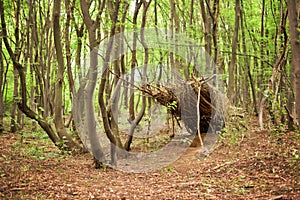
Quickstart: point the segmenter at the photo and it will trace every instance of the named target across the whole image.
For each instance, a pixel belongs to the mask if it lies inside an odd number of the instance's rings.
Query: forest
[[[0,199],[300,199],[300,0],[161,0],[49,0],[0,0]]]

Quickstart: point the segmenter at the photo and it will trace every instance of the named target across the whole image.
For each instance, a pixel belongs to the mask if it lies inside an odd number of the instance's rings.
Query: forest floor
[[[154,172],[146,173],[127,173],[108,168],[99,170],[94,168],[92,157],[88,154],[74,155],[72,156],[60,153],[45,137],[35,136],[31,132],[21,134],[5,133],[0,135],[0,199],[274,199],[300,199],[300,179],[299,146],[300,136],[299,132],[287,132],[278,127],[271,130],[260,130],[254,119],[249,122],[243,122],[235,128],[227,129],[227,133],[220,137],[213,151],[207,157],[199,159],[196,155],[200,148],[189,148],[183,156],[171,165]]]

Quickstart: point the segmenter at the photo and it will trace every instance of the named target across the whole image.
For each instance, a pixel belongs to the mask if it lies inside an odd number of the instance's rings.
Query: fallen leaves
[[[126,173],[112,169],[98,170],[94,169],[92,159],[89,154],[77,155],[72,157],[58,158],[50,158],[38,160],[22,156],[15,150],[13,144],[17,140],[9,134],[0,135],[0,199],[7,199],[15,198],[20,199],[141,199],[275,199],[299,199],[300,195],[299,174],[300,169],[298,156],[299,152],[299,142],[294,132],[281,135],[281,143],[277,142],[277,138],[272,137],[267,134],[262,134],[258,131],[249,131],[240,143],[234,146],[218,144],[215,150],[207,158],[197,159],[194,155],[197,150],[191,148],[178,160],[170,166],[151,173]]]

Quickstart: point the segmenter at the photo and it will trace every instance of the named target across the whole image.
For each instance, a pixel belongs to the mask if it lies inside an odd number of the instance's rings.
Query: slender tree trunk
[[[80,146],[74,142],[72,138],[67,132],[64,126],[63,115],[62,117],[63,112],[62,93],[63,84],[64,76],[64,62],[61,42],[61,38],[60,31],[61,33],[60,24],[60,16],[61,0],[56,0],[54,1],[53,10],[53,34],[57,60],[58,63],[56,77],[55,89],[54,108],[54,121],[57,132],[61,140],[65,141],[68,148],[73,150],[78,149],[80,149]]]
[[[263,78],[264,72],[264,62],[263,62],[265,46],[264,38],[265,34],[265,0],[262,0],[262,4],[261,19],[260,37],[260,48],[259,46],[260,52],[260,65],[257,66],[260,66],[258,73],[258,81],[257,86],[260,90],[258,93],[259,104],[260,106],[264,106],[262,103],[263,97],[263,93],[262,93],[264,90],[263,82],[264,82]],[[264,108],[258,108],[261,110]]]
[[[13,97],[13,101],[11,109],[10,118],[11,118],[10,129],[11,132],[16,132],[18,130],[17,125],[16,115],[17,107],[18,90],[18,74],[16,69],[14,69],[14,82]]]
[[[287,14],[282,13],[280,21],[281,21],[279,26],[283,36],[282,38],[281,45],[281,49],[282,49],[280,53],[276,58],[275,64],[274,64],[272,72],[272,75],[269,81],[269,90],[273,92],[272,93],[271,100],[269,100],[269,110],[271,118],[274,124],[277,125],[278,121],[276,117],[276,113],[278,109],[282,108],[282,106],[280,105],[282,101],[279,101],[278,95],[279,89],[280,88],[282,83],[281,79],[282,75],[282,70],[285,66],[286,60],[286,53],[288,40],[288,36],[286,32],[286,20]],[[277,48],[275,44],[275,53]],[[284,93],[283,91],[281,95],[283,97]]]
[[[248,90],[246,94],[250,98],[249,89],[248,88],[250,84],[250,88],[252,96],[254,113],[257,115],[258,113],[257,108],[257,104],[255,88],[253,79],[250,66],[250,61],[248,56],[245,56],[244,60],[245,70],[245,90]],[[244,22],[246,22],[245,16],[244,13],[245,12],[243,7],[242,0],[241,2],[241,13],[240,17],[241,23],[242,41],[242,48],[245,55],[247,54],[248,50],[246,43],[246,38]],[[251,102],[246,102],[246,103],[248,106]],[[248,101],[248,100],[247,98],[246,101]]]
[[[65,27],[65,41],[66,57],[67,63],[66,61],[68,80],[69,84],[70,96],[71,101],[72,99],[75,89],[74,86],[74,82],[73,75],[71,67],[71,56],[70,37],[71,39],[70,32],[70,26],[72,7],[70,7],[70,3],[71,4],[70,0],[65,0],[65,4],[67,15],[67,17]]]
[[[130,87],[133,85],[134,85],[135,78],[134,77],[137,64],[136,52],[137,40],[138,33],[135,30],[133,34],[132,54],[131,65],[130,84],[129,101],[129,120],[130,122],[134,120],[135,118],[134,99],[134,88]],[[137,24],[137,19],[140,8],[142,4],[143,3],[137,0],[136,1],[135,8],[133,18],[133,26],[136,26]]]
[[[37,53],[38,51],[38,47],[36,46],[37,42],[38,44],[36,36],[37,34],[35,15],[36,15],[36,10],[32,11],[35,7],[32,4],[32,0],[28,1],[28,17],[26,30],[28,34],[27,35],[27,42],[26,46],[27,46],[25,55],[27,55],[25,58],[25,62],[23,63],[30,63],[29,67],[30,73],[30,97],[29,104],[31,108],[35,113],[36,111],[35,96],[35,86],[34,82],[36,78],[34,72],[34,67],[36,59],[33,59],[36,57],[37,59],[38,55],[34,56],[34,52]],[[34,120],[32,123],[32,131],[35,131],[36,123]],[[36,49],[35,50],[35,51],[32,50]]]
[[[113,65],[114,67],[114,74],[113,85],[114,89],[111,96],[111,109],[107,109],[111,116],[111,126],[112,132],[113,132],[116,139],[116,145],[121,149],[123,149],[123,147],[120,136],[119,131],[118,123],[119,119],[118,114],[119,116],[119,106],[118,108],[121,93],[120,89],[122,82],[121,78],[120,77],[124,78],[124,74],[126,73],[124,57],[124,42],[123,38],[118,39],[117,37],[117,39],[114,52],[116,56],[121,55],[120,59],[115,60]],[[123,8],[121,20],[121,24],[124,24],[126,19],[126,15],[129,7],[129,3],[125,3]],[[117,31],[122,33],[125,29],[124,25],[122,25],[116,28],[119,30]]]
[[[92,19],[89,13],[89,3],[84,0],[80,0],[80,5],[83,16],[83,19],[88,31],[89,40],[90,46],[90,65],[88,73],[88,81],[84,87],[85,96],[84,97],[84,104],[86,112],[85,120],[86,126],[87,131],[91,145],[92,152],[94,159],[95,168],[102,168],[104,164],[105,160],[105,156],[102,149],[99,139],[96,133],[96,120],[93,99],[94,91],[96,86],[97,76],[98,57],[96,48],[98,44],[97,42],[96,31],[99,26],[99,18],[101,14],[104,7],[100,10],[96,19],[97,20]],[[100,91],[104,92],[104,87],[99,89]],[[103,119],[104,125],[106,123]]]
[[[18,129],[18,127],[16,115],[17,110],[18,92],[19,83],[18,80],[18,74],[16,69],[14,69],[14,82],[13,97],[13,101],[12,105],[10,119],[11,117],[11,125],[10,123],[11,132],[16,132]],[[19,55],[20,49],[19,50],[20,45],[19,30],[19,24],[20,6],[20,0],[18,0],[16,1],[16,5],[14,8],[14,16],[15,28],[14,32],[15,40],[15,56],[17,60],[19,59]]]
[[[33,111],[36,112],[35,94],[35,87],[33,83],[34,83],[33,79],[35,78],[33,76],[34,72],[33,74],[32,64],[30,67],[31,77],[30,75],[31,84],[32,84],[30,88],[30,106]],[[31,130],[34,131],[36,130],[36,122],[34,121],[33,120]]]
[[[218,24],[220,12],[220,1],[218,0],[214,0],[213,9],[213,11],[211,16],[213,20],[212,34],[213,40],[214,50],[213,61],[215,65],[216,65],[218,61],[219,48],[218,47]],[[215,75],[217,68],[216,66],[215,66],[213,68],[214,71],[213,72]]]
[[[116,155],[116,149],[117,141],[115,135],[114,135],[109,123],[107,109],[104,100],[104,93],[105,85],[108,84],[107,78],[108,76],[108,63],[109,63],[112,51],[113,43],[116,41],[112,40],[109,40],[106,51],[105,58],[105,62],[104,71],[103,71],[101,80],[99,88],[98,101],[100,106],[105,132],[111,143],[111,164],[116,164],[117,160]],[[120,1],[118,0],[115,3],[114,8],[112,11],[112,16],[111,14],[112,22],[112,26],[109,35],[111,39],[115,35],[116,29],[116,24],[118,20],[118,15],[120,7]]]
[[[126,73],[125,55],[123,54],[122,53],[120,60],[121,65],[121,69],[123,77],[126,81],[123,81],[123,98],[124,102],[123,104],[125,109],[127,110],[128,106],[128,77]],[[121,20],[122,24],[120,28],[120,32],[124,32],[125,28],[125,24],[128,11],[130,5],[129,3],[125,3],[124,9],[123,11],[123,15]],[[122,39],[120,46],[121,52],[124,52],[124,42]],[[120,106],[122,106],[121,104]]]
[[[47,7],[48,10],[45,21],[44,40],[46,48],[47,51],[46,51],[43,63],[44,63],[44,69],[42,72],[42,74],[44,86],[41,90],[44,92],[40,95],[43,95],[43,103],[42,103],[44,107],[43,114],[43,119],[47,119],[49,116],[53,116],[53,104],[52,97],[54,94],[52,93],[51,74],[51,67],[53,66],[52,62],[53,46],[52,40],[53,38],[52,36],[53,32],[51,28],[50,19],[51,18],[50,13],[50,7]],[[43,51],[43,47],[39,47],[41,48],[41,52]],[[41,40],[43,41],[42,37]]]
[[[174,23],[176,15],[176,11],[175,2],[174,0],[170,0],[170,29],[169,27],[170,34],[169,32],[170,36],[169,37],[171,41],[174,40],[174,31],[175,27]],[[171,69],[174,69],[178,66],[175,66],[175,59],[174,52],[172,51],[170,51],[169,56],[170,61],[170,65]]]
[[[4,85],[5,76],[4,71],[4,66],[2,53],[0,53],[0,134],[3,133],[4,129],[4,126],[3,121],[5,113],[3,97]],[[0,52],[4,52],[2,50],[2,32],[0,32]]]
[[[203,27],[205,42],[205,50],[208,55],[211,55],[211,48],[212,44],[211,39],[211,25],[212,25],[210,16],[209,15],[209,11],[210,13],[209,6],[208,8],[207,6],[205,10],[205,2],[206,2],[208,6],[210,1],[201,1],[200,0],[201,15],[203,23]]]
[[[237,46],[239,30],[240,12],[240,0],[236,0],[235,7],[235,14],[236,12],[235,19],[235,25],[234,34],[232,40],[232,51],[231,60],[229,66],[229,80],[228,84],[227,93],[229,100],[232,105],[235,105],[236,101],[235,103],[235,76],[236,54]]]
[[[144,34],[144,30],[146,22],[146,14],[148,9],[151,2],[151,0],[148,2],[144,2],[141,28],[141,42],[144,48],[144,56],[145,54],[144,61],[143,65],[144,63],[142,78],[142,84],[145,84],[146,80],[147,72],[147,68],[149,56],[149,52],[145,39]],[[130,150],[130,146],[132,142],[133,138],[134,130],[141,120],[144,115],[146,108],[146,99],[145,95],[142,95],[142,105],[141,109],[138,114],[136,118],[132,122],[129,131],[126,143],[125,142],[124,148],[128,151]]]

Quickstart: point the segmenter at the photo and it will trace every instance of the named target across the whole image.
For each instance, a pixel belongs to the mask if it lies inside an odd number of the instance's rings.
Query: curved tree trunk
[[[61,4],[61,0],[54,0],[53,13],[53,32],[56,55],[58,63],[56,77],[55,89],[54,106],[54,121],[57,133],[61,140],[65,142],[67,146],[70,150],[81,149],[81,147],[77,143],[73,141],[72,137],[68,134],[64,126],[63,118],[62,114],[63,108],[62,98],[62,94],[64,75],[64,62],[61,42],[60,17]]]
[[[120,3],[120,1],[118,0],[115,2],[115,6],[111,16],[112,18],[112,26],[109,34],[110,38],[108,41],[107,48],[105,54],[105,62],[103,73],[100,75],[102,76],[99,88],[98,99],[99,104],[102,116],[104,128],[106,134],[110,141],[111,145],[111,164],[116,164],[116,139],[110,126],[108,115],[106,107],[104,100],[104,93],[105,85],[107,84],[108,68],[108,64],[110,60],[110,56],[112,49],[114,41],[112,39],[115,34],[116,28],[116,24],[118,19],[118,15]]]
[[[94,22],[91,17],[89,13],[89,4],[85,0],[81,0],[80,3],[82,14],[83,14],[84,22],[87,28],[89,37],[90,47],[90,65],[88,73],[88,83],[86,83],[84,94],[84,104],[86,112],[85,121],[88,134],[91,145],[92,153],[94,157],[95,168],[102,168],[105,161],[105,157],[98,137],[96,133],[96,121],[93,100],[94,91],[96,86],[97,76],[97,72],[98,58],[97,51],[94,49],[97,45],[96,30],[99,26],[99,19],[100,13],[99,13],[97,18]],[[102,9],[98,12],[101,12],[104,7],[102,5]]]
[[[147,80],[145,78],[147,74],[147,68],[149,56],[149,52],[148,47],[145,41],[144,32],[144,30],[146,22],[146,14],[148,9],[151,2],[151,0],[148,2],[144,2],[142,21],[141,28],[141,34],[140,32],[141,38],[141,42],[143,46],[144,50],[144,56],[145,54],[144,60],[142,80],[142,84],[145,84]],[[128,152],[130,149],[130,147],[131,143],[132,143],[134,130],[141,120],[144,115],[146,108],[146,96],[144,95],[142,95],[142,105],[141,109],[138,114],[136,118],[131,122],[131,125],[129,131],[127,140],[124,146],[124,147]]]

